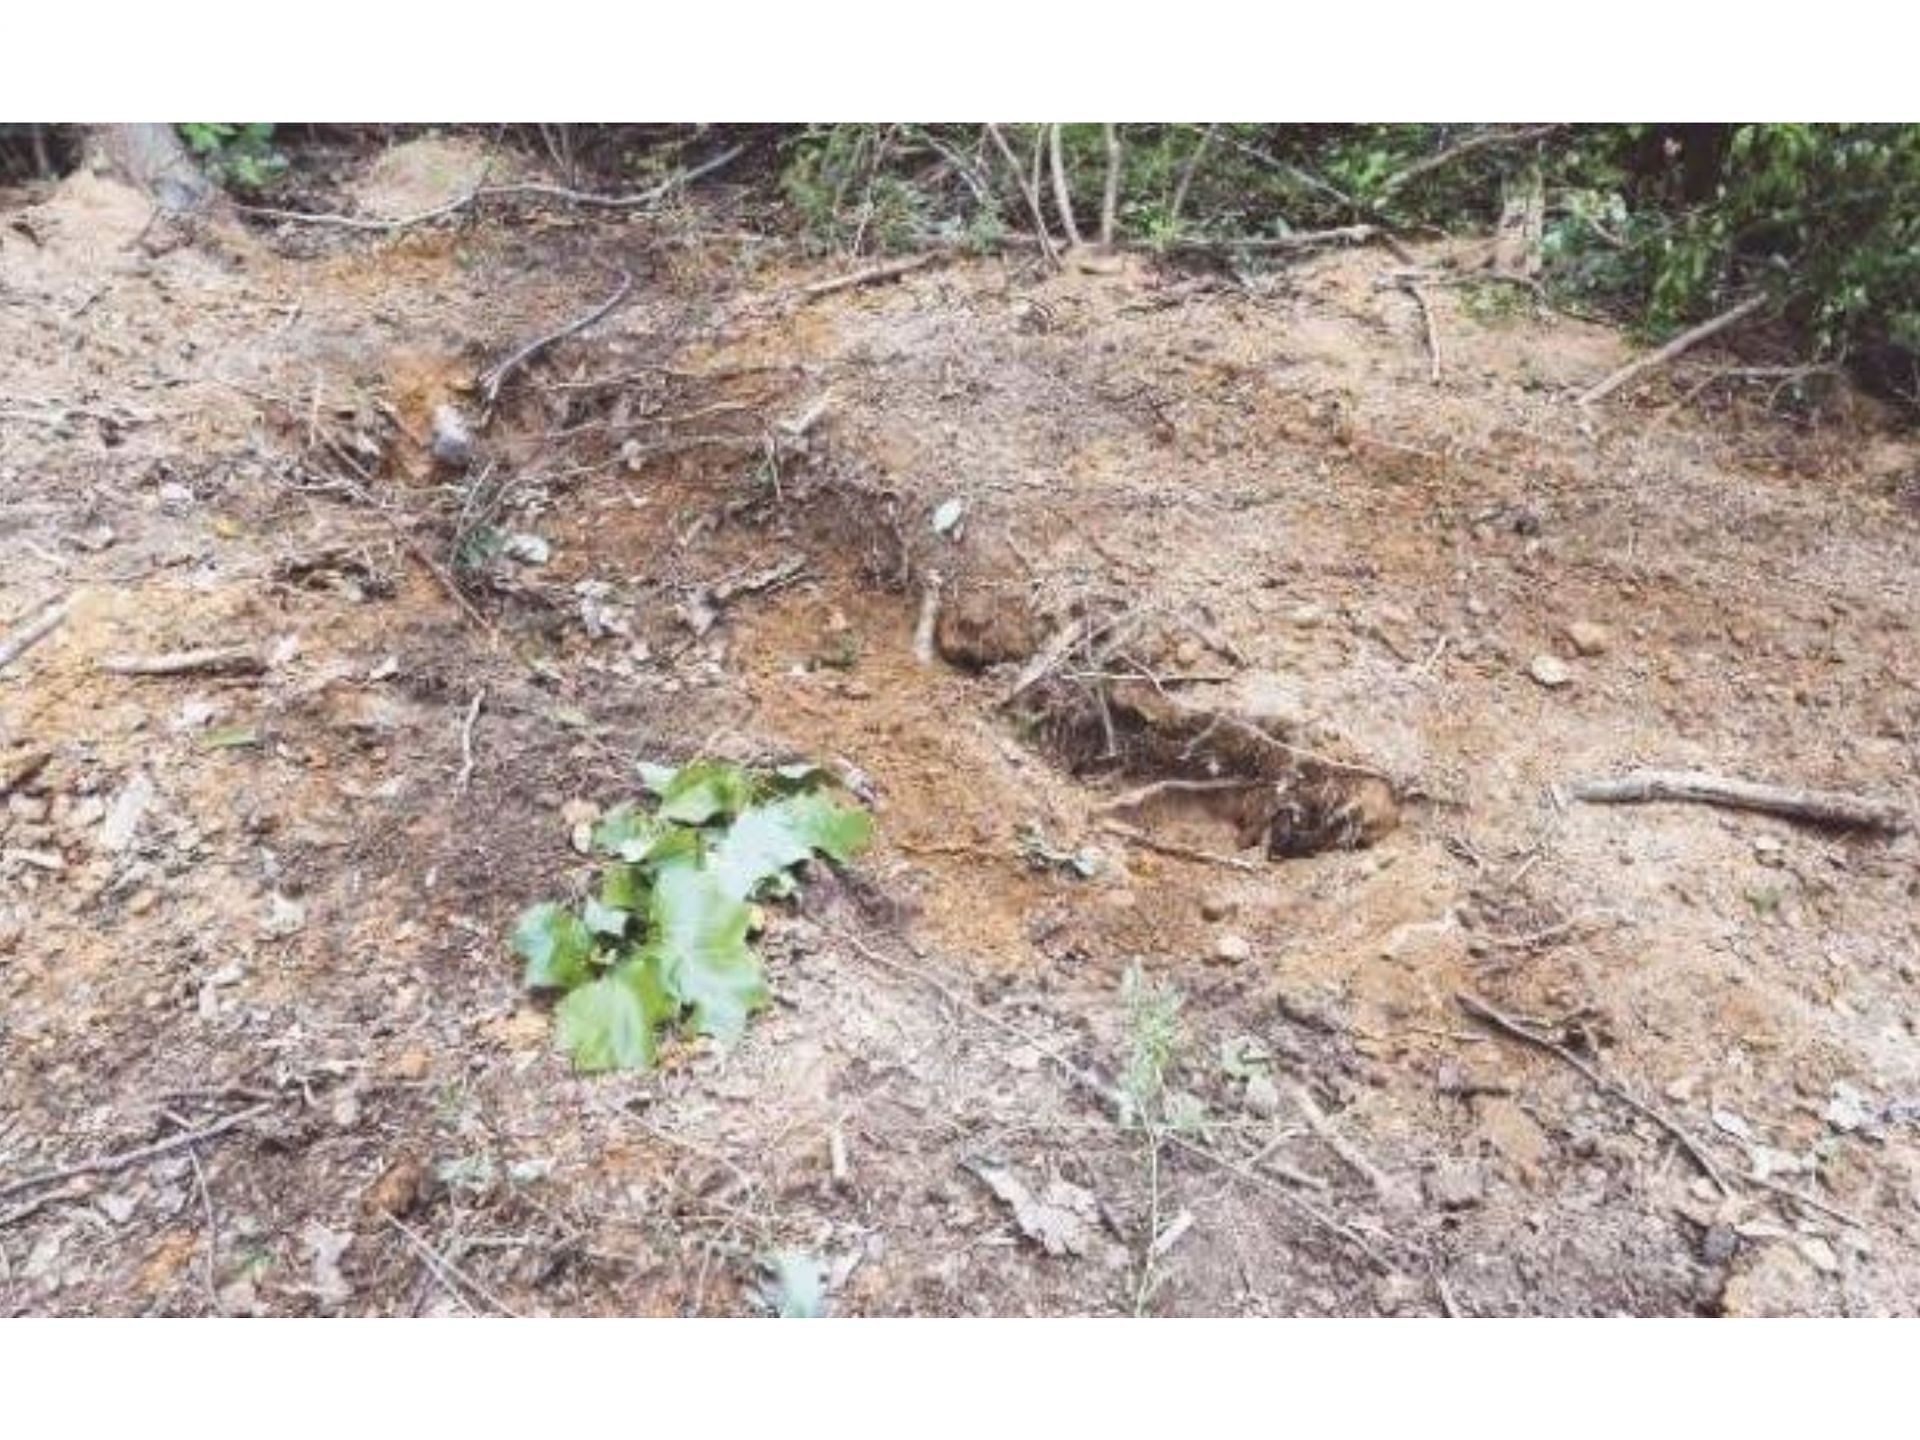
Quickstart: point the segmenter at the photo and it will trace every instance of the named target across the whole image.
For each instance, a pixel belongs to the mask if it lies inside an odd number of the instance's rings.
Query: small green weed
[[[604,859],[598,891],[576,906],[544,901],[522,912],[512,932],[512,947],[524,962],[527,988],[563,994],[555,1013],[557,1042],[581,1072],[651,1068],[663,1035],[684,1026],[730,1045],[770,999],[761,959],[748,941],[763,921],[756,899],[787,897],[797,891],[792,867],[818,854],[843,863],[864,850],[871,837],[871,816],[824,793],[825,772],[805,763],[757,773],[718,761],[697,761],[678,769],[643,765],[643,784],[653,797],[651,809],[626,804],[607,813],[592,830],[592,849]]]
[[[190,150],[200,159],[209,176],[218,183],[241,191],[256,192],[266,189],[287,169],[287,159],[273,144],[275,126],[270,123],[182,123],[175,126]]]

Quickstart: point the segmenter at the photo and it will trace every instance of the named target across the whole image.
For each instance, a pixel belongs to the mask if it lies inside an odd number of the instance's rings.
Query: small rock
[[[132,1216],[136,1208],[136,1203],[133,1198],[123,1193],[110,1192],[101,1196],[98,1202],[99,1207],[115,1225],[125,1224]]]
[[[1832,1128],[1843,1133],[1851,1133],[1868,1124],[1873,1119],[1873,1110],[1867,1097],[1853,1086],[1843,1081],[1834,1083],[1829,1101],[1822,1112],[1822,1117]]]
[[[263,1312],[255,1285],[250,1279],[242,1278],[221,1287],[216,1296],[220,1314],[230,1317],[255,1317]]]
[[[404,1053],[394,1062],[390,1072],[394,1079],[410,1082],[415,1082],[426,1078],[430,1071],[430,1058],[424,1050],[412,1049]]]
[[[1444,1210],[1461,1210],[1480,1205],[1485,1197],[1486,1185],[1484,1169],[1477,1162],[1445,1162],[1427,1177],[1427,1190],[1430,1200]]]
[[[432,418],[431,452],[435,460],[450,467],[463,468],[470,464],[474,455],[472,434],[465,417],[457,407],[444,402],[435,408]]]
[[[1728,1264],[1736,1252],[1740,1242],[1737,1232],[1731,1227],[1723,1223],[1713,1223],[1706,1228],[1701,1241],[1701,1257],[1704,1263],[1715,1266]]]
[[[140,822],[155,796],[151,780],[143,773],[139,773],[129,782],[116,798],[101,825],[99,840],[101,847],[110,852],[124,851],[132,843]]]
[[[262,932],[270,938],[284,938],[297,933],[304,927],[306,916],[304,904],[277,891],[269,894],[267,914],[262,923]]]
[[[1557,657],[1545,653],[1534,656],[1529,666],[1529,673],[1536,682],[1549,689],[1562,688],[1572,683],[1573,677],[1571,669]]]
[[[1234,913],[1235,907],[1232,902],[1219,897],[1209,896],[1201,900],[1200,908],[1203,919],[1209,922],[1217,922],[1225,919]]]
[[[592,851],[592,830],[601,813],[598,806],[589,801],[577,799],[565,802],[561,807],[562,822],[568,827],[570,845],[578,853],[585,855]]]
[[[1585,620],[1576,620],[1565,627],[1565,634],[1576,653],[1582,656],[1596,656],[1606,652],[1611,642],[1611,633],[1605,626]]]
[[[1225,964],[1238,964],[1246,961],[1252,957],[1252,945],[1243,937],[1234,933],[1227,933],[1218,937],[1213,946],[1212,957],[1215,961]]]
[[[308,1221],[300,1232],[300,1240],[310,1255],[313,1293],[328,1307],[338,1307],[351,1298],[351,1287],[342,1275],[339,1264],[341,1257],[354,1240],[351,1233],[333,1231],[317,1221]]]
[[[430,1181],[428,1169],[418,1158],[408,1156],[392,1162],[362,1195],[361,1206],[363,1213],[374,1218],[385,1216],[404,1218],[426,1198]]]
[[[1275,1116],[1279,1113],[1281,1101],[1280,1093],[1276,1084],[1270,1076],[1256,1073],[1245,1082],[1244,1100],[1247,1108],[1251,1113],[1264,1118]]]

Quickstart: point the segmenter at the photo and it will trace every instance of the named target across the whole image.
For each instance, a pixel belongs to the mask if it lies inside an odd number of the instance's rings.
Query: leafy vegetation
[[[529,989],[561,995],[555,1014],[556,1043],[583,1073],[652,1067],[665,1037],[684,1028],[731,1045],[769,999],[763,964],[750,942],[762,919],[757,901],[795,894],[793,867],[817,855],[843,863],[863,851],[871,837],[870,815],[825,793],[825,772],[808,764],[755,773],[719,761],[698,761],[679,768],[644,766],[641,774],[652,805],[623,805],[607,813],[591,830],[591,848],[602,860],[597,889],[577,904],[542,901],[521,913],[510,937]]]
[[[1160,249],[1223,248],[1280,235],[1365,222],[1404,233],[1486,229],[1519,186],[1538,186],[1544,204],[1541,282],[1559,304],[1602,309],[1658,338],[1712,315],[1754,291],[1768,291],[1806,358],[1859,362],[1870,378],[1914,401],[1920,353],[1920,125],[1519,125],[1126,125],[1118,181],[1117,231],[1126,243]],[[999,125],[1004,152],[983,126],[813,126],[788,140],[785,182],[805,231],[823,246],[876,251],[971,235],[981,242],[1033,229],[1029,190],[1057,240],[1064,232],[1046,158],[1044,125]],[[1061,126],[1062,169],[1081,233],[1094,233],[1109,158],[1101,125]]]
[[[175,128],[214,182],[245,192],[256,192],[266,189],[287,170],[288,160],[274,145],[274,123],[180,123]]]

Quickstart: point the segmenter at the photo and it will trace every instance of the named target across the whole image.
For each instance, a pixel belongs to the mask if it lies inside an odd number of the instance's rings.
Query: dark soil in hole
[[[1234,849],[1260,845],[1270,858],[1296,858],[1329,850],[1369,848],[1399,826],[1399,800],[1390,781],[1362,765],[1303,749],[1268,724],[1182,703],[1147,681],[1122,681],[1093,687],[1056,679],[1041,686],[1029,711],[1047,745],[1077,775],[1120,775],[1155,782],[1123,796],[1112,808],[1121,821],[1151,828],[1198,823],[1229,831]]]

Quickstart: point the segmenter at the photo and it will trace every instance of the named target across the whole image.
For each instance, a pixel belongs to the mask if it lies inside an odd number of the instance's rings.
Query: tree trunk
[[[158,123],[95,125],[89,131],[89,147],[118,177],[147,194],[161,210],[174,214],[204,211],[215,203],[220,193],[205,176],[170,124]]]

